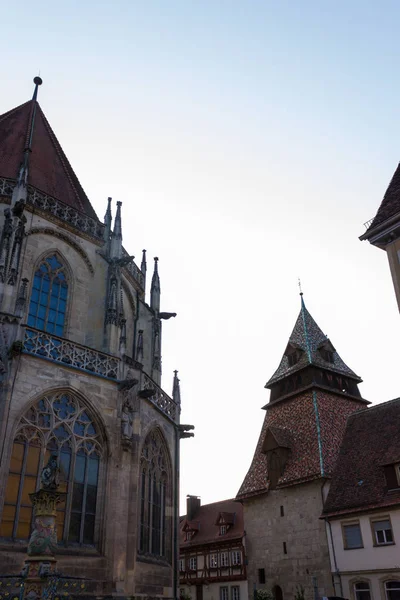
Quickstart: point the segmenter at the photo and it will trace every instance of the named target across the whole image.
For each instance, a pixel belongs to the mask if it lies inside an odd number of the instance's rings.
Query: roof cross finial
[[[38,88],[43,82],[40,76],[36,76],[33,81],[35,83],[35,87],[33,95],[32,100],[36,101],[37,100]]]

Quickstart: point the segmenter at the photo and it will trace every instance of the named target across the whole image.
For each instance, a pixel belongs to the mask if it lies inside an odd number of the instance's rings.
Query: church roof
[[[32,186],[94,219],[98,220],[95,212],[41,108],[34,97],[33,99],[5,113],[0,116],[0,177],[16,179],[18,175],[25,151],[30,145],[28,179],[27,183]],[[32,130],[32,139],[30,144],[30,134]]]
[[[348,420],[346,429],[324,510],[324,515],[344,514],[361,510],[370,510],[400,504],[400,483],[395,489],[391,489],[385,476],[386,468],[400,463],[400,398],[354,413]]]
[[[374,218],[367,232],[361,237],[364,238],[368,237],[368,233],[398,213],[400,220],[400,164],[399,164],[390,182],[382,201]]]
[[[351,377],[358,381],[362,381],[343,361],[332,345],[328,338],[322,331],[306,308],[302,294],[301,296],[301,309],[292,332],[290,336],[287,348],[282,358],[278,368],[266,384],[265,387],[270,387],[282,379],[304,368],[309,365],[316,365],[325,369]],[[294,352],[298,351],[298,361],[294,364],[290,364],[290,351]],[[332,362],[323,358],[323,353],[319,352],[323,348],[329,349]]]
[[[179,534],[180,538],[180,548],[183,549],[202,544],[209,544],[222,543],[243,537],[244,533],[243,508],[241,504],[232,499],[231,499],[200,506],[196,512],[191,522],[187,521],[186,516],[181,517],[180,530]],[[221,537],[219,526],[221,516],[227,519],[225,522],[229,526],[225,534]],[[184,533],[188,529],[195,532],[191,540],[186,540]]]

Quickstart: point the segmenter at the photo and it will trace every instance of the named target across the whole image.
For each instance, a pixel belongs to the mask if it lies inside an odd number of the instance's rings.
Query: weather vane
[[[301,281],[299,277],[298,280],[298,285],[300,292],[301,297],[303,294],[302,290]]]

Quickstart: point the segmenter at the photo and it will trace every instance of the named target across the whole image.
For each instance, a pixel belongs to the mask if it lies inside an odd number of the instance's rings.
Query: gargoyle
[[[171,318],[172,317],[176,317],[177,315],[177,313],[160,312],[158,316],[161,319],[167,320]]]
[[[140,382],[136,379],[134,378],[131,378],[120,381],[118,385],[118,390],[121,391],[127,391],[139,383]]]

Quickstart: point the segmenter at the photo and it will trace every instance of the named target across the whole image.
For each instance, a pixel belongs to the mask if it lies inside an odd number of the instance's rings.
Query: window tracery
[[[65,392],[60,392],[52,395],[44,396],[27,410],[21,419],[15,436],[11,458],[0,531],[0,537],[11,539],[29,539],[32,521],[32,506],[28,494],[40,488],[40,474],[51,453],[57,452],[61,475],[60,491],[66,493],[66,501],[57,510],[57,532],[59,542],[91,545],[95,544],[95,527],[98,486],[102,455],[102,438],[97,425],[88,410],[75,395]]]
[[[169,538],[166,514],[166,507],[169,503],[170,487],[170,481],[167,454],[165,444],[159,432],[155,430],[147,436],[143,446],[141,457],[140,482],[140,522],[139,553],[162,557],[169,559]]]
[[[62,337],[64,333],[64,329],[66,313],[66,306],[68,294],[68,285],[65,267],[56,253],[42,260],[34,275],[34,277],[28,315],[28,325],[55,335]]]

